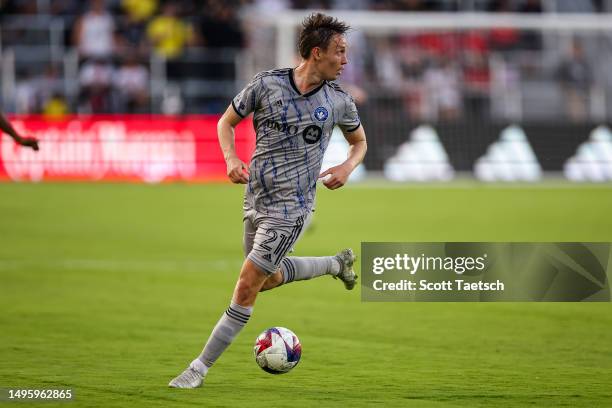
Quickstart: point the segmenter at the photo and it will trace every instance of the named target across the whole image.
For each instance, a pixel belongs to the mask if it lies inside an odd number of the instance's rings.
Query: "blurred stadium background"
[[[230,2],[218,1],[99,0],[95,1],[5,0],[0,3],[1,98],[3,110],[20,115],[40,115],[17,123],[38,132],[54,128],[51,120],[64,122],[55,128],[85,133],[91,124],[83,125],[80,116],[116,114],[202,115],[222,113],[231,97],[259,70],[296,65],[295,40],[298,26],[308,9],[323,8],[348,21],[356,28],[351,34],[350,63],[340,82],[354,94],[368,132],[374,139],[364,165],[368,171],[398,181],[434,181],[474,175],[485,181],[537,181],[546,176],[564,177],[574,181],[612,181],[612,136],[607,125],[612,115],[612,43],[611,2],[603,0],[505,0],[305,1],[271,0]],[[172,147],[178,137],[186,150],[162,159],[166,162],[207,165],[219,160],[219,156],[200,156],[195,152],[203,142],[214,143],[214,126],[195,124],[201,130],[192,136],[165,135]],[[37,159],[5,150],[4,162],[56,162],[54,177],[63,176],[57,161],[85,161],[70,147],[89,136],[79,134],[48,142],[64,152],[61,159],[43,154]],[[133,156],[105,157],[107,162],[135,161],[156,166],[146,150]],[[144,140],[131,132],[145,131],[141,125],[126,124],[128,138]],[[173,128],[180,134],[183,125],[161,121],[150,128]],[[97,137],[108,140],[118,138],[101,129]],[[18,169],[9,172],[11,178],[25,177]],[[74,169],[65,169],[63,177],[74,177]],[[198,178],[207,178],[207,174],[197,169]],[[183,170],[176,178],[190,179]],[[82,169],[82,176],[96,171]],[[148,178],[137,171],[134,178]]]
[[[38,154],[18,146],[2,135],[0,165],[0,387],[73,387],[78,406],[190,406],[204,403],[217,406],[321,405],[445,407],[504,406],[610,406],[612,323],[610,304],[442,304],[360,303],[358,293],[343,292],[330,278],[290,285],[262,295],[250,323],[207,380],[206,389],[195,393],[171,393],[164,385],[198,352],[227,301],[241,262],[241,187],[207,182],[225,180],[225,166],[216,141],[216,120],[238,90],[259,70],[296,64],[294,49],[298,23],[311,9],[322,9],[351,23],[349,64],[340,81],[355,96],[369,140],[369,153],[354,182],[335,192],[319,188],[317,217],[295,250],[297,255],[324,255],[343,246],[359,247],[361,241],[612,241],[612,142],[609,127],[612,110],[612,0],[354,0],[159,1],[155,0],[0,0],[0,104],[19,130],[42,139]],[[250,362],[252,341],[265,327],[284,324],[296,332],[304,344],[304,359],[290,375],[271,378]],[[246,160],[255,142],[248,119],[237,130],[238,153]],[[347,146],[339,139],[330,146],[327,164],[342,160]]]

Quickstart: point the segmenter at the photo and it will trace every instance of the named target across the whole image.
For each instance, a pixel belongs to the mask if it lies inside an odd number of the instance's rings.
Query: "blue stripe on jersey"
[[[298,120],[298,122],[301,122],[302,120],[302,113],[298,107],[296,102],[294,98],[291,98],[291,102],[296,112]]]
[[[272,104],[270,100],[270,96],[268,93],[267,97],[268,107],[268,111],[271,115],[273,112]]]

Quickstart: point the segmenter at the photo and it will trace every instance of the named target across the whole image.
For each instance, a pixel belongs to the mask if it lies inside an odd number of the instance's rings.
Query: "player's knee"
[[[266,275],[252,265],[247,261],[242,270],[234,291],[234,301],[241,305],[249,306],[253,304],[258,293],[264,284],[266,279]]]

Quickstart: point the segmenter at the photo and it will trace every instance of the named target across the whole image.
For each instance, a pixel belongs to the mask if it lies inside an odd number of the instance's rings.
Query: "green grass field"
[[[168,390],[167,383],[198,354],[211,329],[227,306],[241,262],[241,187],[226,185],[0,184],[0,388],[73,388],[76,398],[69,405],[48,403],[43,406],[115,407],[122,406],[168,407],[197,406],[314,406],[489,407],[493,406],[592,407],[612,406],[612,305],[608,303],[361,303],[358,289],[350,293],[329,277],[291,284],[260,295],[251,321],[209,374],[202,390]],[[612,241],[612,188],[599,186],[500,187],[468,183],[456,185],[412,187],[349,187],[334,192],[320,191],[314,224],[298,244],[295,255],[328,255],[347,245],[358,249],[361,241]],[[261,330],[278,324],[295,330],[303,345],[302,361],[295,370],[284,376],[270,376],[258,368],[252,357],[252,343]]]

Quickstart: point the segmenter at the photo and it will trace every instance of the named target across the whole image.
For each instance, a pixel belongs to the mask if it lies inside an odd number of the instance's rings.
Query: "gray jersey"
[[[294,219],[310,212],[314,207],[316,184],[321,168],[323,157],[335,125],[339,126],[343,131],[350,132],[359,128],[360,122],[354,100],[334,82],[324,81],[320,86],[306,94],[301,94],[294,82],[292,68],[260,72],[232,101],[232,106],[242,118],[254,112],[253,120],[256,133],[256,148],[249,167],[249,180],[245,194],[245,209],[253,209],[261,213],[286,219]]]

